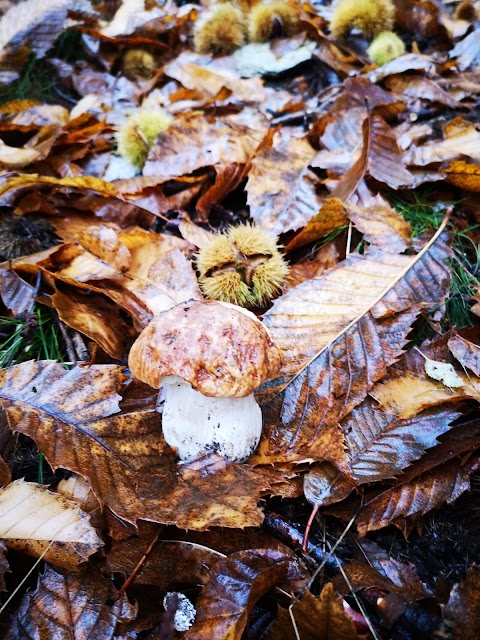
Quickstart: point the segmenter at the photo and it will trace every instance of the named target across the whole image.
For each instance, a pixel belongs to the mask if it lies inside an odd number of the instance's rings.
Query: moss
[[[395,13],[395,6],[391,0],[341,0],[334,8],[331,19],[330,26],[330,30],[334,37],[339,38],[346,36],[354,28],[358,29],[367,37],[374,37],[384,31],[389,31],[393,28]]]
[[[367,51],[370,58],[376,65],[382,65],[397,58],[405,53],[405,46],[402,40],[393,32],[389,31],[385,31],[377,35],[370,45]]]

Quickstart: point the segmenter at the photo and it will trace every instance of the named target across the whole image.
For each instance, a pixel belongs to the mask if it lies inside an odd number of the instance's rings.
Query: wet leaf
[[[324,586],[320,595],[316,597],[307,591],[300,600],[296,602],[290,610],[278,608],[278,620],[269,630],[266,640],[296,640],[299,636],[303,640],[359,640],[366,637],[358,634],[352,620],[345,612],[342,598],[338,598],[335,594],[333,585],[330,581]],[[295,622],[294,628],[292,618]]]
[[[119,517],[132,523],[142,519],[176,525],[180,528],[202,530],[212,526],[246,527],[260,525],[263,519],[262,511],[257,505],[260,499],[270,488],[269,474],[246,464],[229,464],[227,460],[216,456],[211,456],[180,465],[173,451],[163,440],[159,415],[154,409],[140,405],[141,409],[118,413],[119,394],[125,378],[121,367],[111,365],[96,365],[89,367],[75,367],[68,371],[56,363],[46,361],[15,366],[0,372],[1,393],[0,398],[12,430],[19,431],[33,438],[53,469],[61,467],[72,471],[87,479],[100,503],[107,506]]]
[[[307,500],[312,504],[316,506],[326,506],[335,502],[342,500],[350,494],[354,488],[352,483],[342,476],[334,466],[327,462],[312,465],[310,471],[305,475],[304,482],[304,493]]]
[[[211,569],[208,581],[204,586],[197,602],[197,613],[195,624],[184,636],[185,640],[218,640],[226,638],[233,640],[240,640],[252,609],[258,600],[275,586],[283,583],[287,575],[289,558],[277,551],[263,549],[242,551],[238,552],[218,561]]]
[[[445,262],[451,253],[443,238],[437,236],[415,257],[379,253],[363,255],[351,254],[347,259],[318,279],[302,283],[277,300],[264,317],[264,322],[284,354],[284,363],[278,378],[265,384],[257,394],[264,406],[265,426],[260,448],[253,459],[272,462],[277,455],[329,460],[338,465],[346,461],[338,422],[363,400],[374,383],[385,376],[387,367],[402,351],[410,324],[419,311],[416,300],[421,300],[423,305],[436,307],[447,291],[448,273]]]
[[[35,287],[32,286],[16,274],[16,273],[11,267],[4,264],[4,268],[0,268],[0,296],[5,307],[13,313],[13,315],[18,315],[30,311],[33,306],[34,297],[36,293]]]
[[[54,565],[70,569],[85,561],[104,544],[90,523],[87,515],[78,508],[78,504],[50,491],[38,484],[17,480],[0,491],[0,536],[8,547],[25,552],[36,557],[41,557]]]
[[[423,515],[444,503],[449,504],[470,488],[470,475],[480,467],[480,460],[478,456],[474,456],[469,462],[462,465],[455,459],[405,482],[400,478],[397,484],[369,501],[359,514],[356,520],[358,532],[362,536],[368,532],[384,527],[408,517]]]
[[[464,367],[472,371],[478,377],[480,377],[480,347],[457,334],[448,340],[448,348],[454,356],[460,363]]]
[[[108,638],[112,640],[122,640],[137,637],[130,635],[124,635],[122,628],[123,624],[136,618],[138,608],[129,602],[125,594],[117,598],[117,593],[112,583],[103,576],[98,567],[91,567],[79,573],[58,573],[47,565],[35,591],[25,595],[13,616],[6,640],[29,640],[33,638],[56,638],[60,640],[67,640],[71,638]]]
[[[320,210],[321,202],[316,193],[317,179],[308,169],[308,165],[315,152],[306,140],[279,133],[275,134],[265,141],[253,160],[247,183],[248,201],[252,217],[259,226],[277,235],[284,232],[302,227]]]
[[[361,484],[395,477],[413,461],[422,456],[425,450],[438,444],[437,437],[451,429],[451,423],[461,414],[447,408],[424,412],[409,419],[400,419],[397,414],[386,413],[377,407],[368,397],[360,406],[356,407],[342,423],[342,428],[348,448],[352,476],[356,483]]]
[[[380,182],[382,182],[395,189],[411,185],[413,181],[411,173],[406,169],[393,131],[379,115],[369,113],[362,124],[363,136],[363,145],[361,153],[357,160],[343,176],[331,196],[344,200],[350,197],[363,177],[367,173]]]
[[[452,640],[476,640],[480,635],[480,570],[478,566],[474,564],[469,568],[465,579],[453,587],[448,602],[444,608],[444,616],[445,620],[442,626],[447,630]]]

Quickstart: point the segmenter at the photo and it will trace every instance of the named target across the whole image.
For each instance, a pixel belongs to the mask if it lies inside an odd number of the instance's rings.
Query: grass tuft
[[[51,312],[41,305],[37,305],[31,313],[13,318],[0,315],[0,368],[9,367],[32,359],[37,360],[48,359],[57,360],[63,363],[65,352],[65,345],[59,328]]]

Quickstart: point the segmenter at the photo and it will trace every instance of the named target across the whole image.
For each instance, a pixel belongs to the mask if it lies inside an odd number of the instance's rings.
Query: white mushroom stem
[[[180,460],[187,460],[209,453],[216,453],[235,462],[241,462],[251,455],[258,445],[262,429],[262,414],[253,394],[242,398],[223,398],[207,397],[194,390],[189,383],[176,376],[169,376],[163,380],[164,404],[162,421],[164,438],[169,445],[176,449]]]

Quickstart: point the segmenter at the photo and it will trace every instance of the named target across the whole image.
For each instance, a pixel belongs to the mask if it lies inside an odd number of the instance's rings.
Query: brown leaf
[[[480,134],[472,124],[458,117],[449,123],[445,130],[445,139],[440,142],[436,141],[412,147],[406,153],[404,159],[407,164],[419,166],[424,166],[433,163],[457,159],[462,155],[467,156],[475,160],[480,160],[480,154],[479,150],[480,140]]]
[[[453,109],[457,109],[462,105],[447,92],[442,89],[434,80],[422,77],[416,74],[406,74],[402,75],[398,74],[389,78],[386,83],[390,90],[400,95],[403,95],[415,100],[419,99],[423,100],[427,100],[438,103]]]
[[[119,236],[120,229],[113,226],[100,225],[96,225],[88,228],[79,234],[79,243],[88,251],[102,260],[110,264],[119,271],[125,271],[130,267],[131,261],[131,256],[129,250],[122,242]]]
[[[315,506],[325,506],[344,499],[351,493],[354,487],[352,483],[339,473],[337,469],[331,464],[327,462],[313,464],[310,470],[305,476],[304,481],[304,494],[307,500]]]
[[[413,461],[422,456],[426,450],[438,444],[437,437],[449,430],[452,422],[461,414],[446,408],[424,412],[409,419],[402,419],[396,414],[387,413],[376,407],[372,400],[368,398],[353,410],[342,423],[342,429],[348,446],[352,478],[357,484],[362,484],[395,477]]]
[[[319,182],[315,175],[308,170],[308,164],[314,155],[314,151],[306,139],[298,138],[278,132],[270,138],[270,143],[265,141],[253,160],[247,183],[248,201],[251,216],[259,226],[277,235],[284,232],[302,227],[318,212],[321,206],[321,201],[316,193],[316,187]]]
[[[316,280],[302,283],[277,300],[264,317],[264,323],[283,352],[284,362],[278,378],[266,383],[257,394],[264,407],[265,426],[260,448],[254,456],[254,461],[271,462],[278,456],[304,455],[302,459],[326,459],[338,464],[346,461],[338,422],[363,400],[375,382],[385,376],[387,367],[402,351],[410,324],[419,311],[418,302],[427,307],[434,306],[446,295],[449,275],[445,262],[450,255],[445,236],[437,236],[417,256],[385,255],[375,253],[364,255],[352,254],[343,262]]]
[[[455,358],[459,361],[462,366],[471,370],[476,376],[480,378],[480,347],[477,345],[463,338],[460,335],[456,334],[448,340],[448,347]]]
[[[25,552],[35,557],[41,557],[52,564],[68,569],[75,569],[80,563],[84,562],[104,544],[90,523],[87,515],[79,509],[76,503],[48,490],[43,486],[33,483],[28,483],[23,480],[17,480],[0,491],[0,536],[8,547]]]
[[[466,37],[455,45],[455,47],[450,51],[449,56],[451,58],[456,58],[456,65],[460,71],[464,71],[470,68],[475,68],[478,64],[479,60],[480,42],[480,29],[476,29]]]
[[[9,564],[6,556],[7,552],[7,548],[4,542],[0,540],[0,591],[6,591],[5,577],[5,573],[10,572]]]
[[[31,310],[33,306],[36,289],[24,280],[5,262],[2,269],[0,267],[0,296],[4,305],[15,316],[22,314]]]
[[[464,386],[452,388],[445,385],[440,381],[432,379],[425,373],[414,373],[406,371],[404,376],[394,375],[374,387],[370,393],[384,410],[400,418],[405,419],[414,417],[422,410],[440,405],[446,402],[455,402],[471,398],[480,401],[480,379],[470,377],[464,374],[457,374],[464,382]]]
[[[364,236],[365,240],[389,253],[401,253],[408,248],[411,238],[411,226],[400,214],[396,212],[379,193],[365,202],[361,206],[351,203],[347,204],[347,216]]]
[[[376,83],[389,76],[403,73],[407,71],[424,71],[428,75],[433,75],[435,72],[435,65],[433,60],[430,56],[413,53],[409,53],[399,57],[370,72],[368,77],[372,83]]]
[[[266,640],[295,640],[299,637],[303,640],[360,640],[365,637],[358,634],[351,618],[345,613],[342,598],[336,597],[332,582],[325,584],[320,595],[316,598],[308,590],[298,602],[289,610],[278,608],[278,621],[269,630]],[[293,626],[292,617],[295,622],[295,627]]]
[[[125,594],[117,597],[117,592],[111,581],[104,577],[98,567],[92,566],[80,573],[58,573],[47,565],[44,572],[40,577],[36,590],[25,595],[13,616],[6,640],[29,640],[33,638],[56,638],[60,640],[71,638],[108,638],[112,640],[123,640],[131,636],[126,636],[120,631],[123,624],[136,618],[137,607],[130,604]]]
[[[165,133],[160,135],[156,143],[151,149],[143,171],[144,176],[152,176],[166,178],[173,178],[191,173],[200,168],[220,164],[246,164],[258,143],[256,136],[262,133],[244,127],[236,126],[227,119],[223,121],[219,119],[211,123],[203,116],[194,116],[190,113],[177,116],[175,120]]]
[[[394,132],[379,115],[369,113],[363,122],[363,145],[361,155],[343,176],[331,196],[344,200],[350,197],[363,177],[367,173],[377,180],[395,189],[411,185],[413,181],[412,175],[406,170],[402,156],[399,150]]]
[[[368,502],[357,517],[356,522],[358,532],[362,536],[371,531],[390,525],[409,517],[422,515],[438,507],[445,502],[449,504],[470,488],[470,475],[480,467],[480,456],[475,456],[467,463],[461,466],[458,460],[454,459],[409,481],[402,481],[401,477],[398,483],[391,488],[387,489]]]
[[[208,581],[204,586],[197,602],[197,615],[193,627],[183,635],[186,640],[219,640],[223,639],[240,640],[252,609],[258,600],[275,586],[285,581],[290,559],[276,550],[243,550],[218,561],[211,570]]]
[[[305,227],[289,242],[285,248],[286,252],[293,251],[305,245],[313,243],[347,223],[347,218],[345,214],[345,206],[339,200],[332,198],[327,198],[318,213],[309,219]]]
[[[6,463],[4,459],[0,455],[0,486],[4,486],[9,484],[11,481],[11,473],[9,465]]]
[[[56,178],[48,176],[40,176],[37,174],[22,174],[22,175],[10,177],[6,176],[0,183],[0,188],[1,204],[10,204],[10,199],[16,195],[19,191],[34,189],[39,186],[64,187],[69,187],[82,190],[85,189],[94,191],[106,196],[116,196],[118,193],[115,185],[92,176],[83,176],[60,178]]]
[[[478,164],[468,163],[463,160],[456,160],[451,162],[448,166],[443,168],[442,171],[446,176],[445,178],[447,182],[465,190],[476,192],[480,191],[480,165]]]
[[[123,368],[110,365],[76,367],[67,371],[59,364],[46,361],[15,366],[0,372],[1,399],[11,428],[32,437],[53,468],[66,468],[88,479],[99,502],[107,505],[119,517],[133,523],[140,519],[173,524],[180,528],[202,530],[212,526],[243,527],[260,525],[264,516],[257,504],[270,487],[269,474],[246,464],[229,464],[227,460],[215,455],[179,465],[174,453],[163,440],[159,416],[155,409],[140,404],[140,409],[118,414],[119,393],[124,381]]]
[[[334,267],[339,262],[340,258],[339,252],[334,242],[330,242],[317,249],[313,254],[309,254],[295,264],[291,266],[287,282],[287,289],[292,288],[307,280],[311,280],[320,277],[326,270]]]
[[[226,165],[216,168],[216,176],[214,184],[198,199],[196,206],[196,210],[198,214],[198,222],[207,222],[211,205],[220,203],[225,197],[239,186],[247,175],[248,171],[247,166],[234,163]]]
[[[443,607],[444,625],[445,629],[453,640],[476,640],[480,635],[480,568],[474,564],[468,570],[466,578],[461,582],[455,585],[452,590],[447,604]]]

